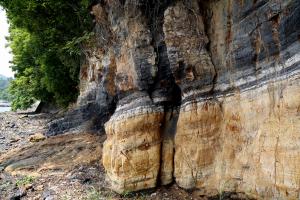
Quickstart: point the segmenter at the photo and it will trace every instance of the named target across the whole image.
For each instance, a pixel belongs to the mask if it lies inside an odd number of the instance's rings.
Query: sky
[[[6,16],[5,11],[0,8],[0,74],[4,75],[8,77],[13,77],[13,73],[9,67],[10,66],[9,61],[12,60],[12,56],[10,53],[11,50],[10,49],[5,47],[5,46],[7,43],[5,36],[8,36],[8,31],[9,25],[8,25]]]

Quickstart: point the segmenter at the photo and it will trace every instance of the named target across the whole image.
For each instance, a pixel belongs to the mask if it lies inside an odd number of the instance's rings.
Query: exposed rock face
[[[120,192],[137,190],[154,187],[156,186],[158,174],[160,166],[161,137],[160,136],[160,127],[162,119],[162,112],[153,110],[150,106],[143,109],[130,110],[131,114],[119,114],[117,118],[115,118],[115,114],[106,125],[106,133],[109,135],[104,145],[103,164],[106,169],[114,190]]]
[[[104,127],[107,137],[103,152],[103,163],[113,190],[118,192],[142,190],[175,181],[179,186],[187,189],[204,188],[208,191],[229,191],[244,192],[253,197],[293,199],[299,198],[300,178],[300,92],[300,2],[296,0],[272,0],[268,1],[232,0],[207,1],[201,0],[177,1],[107,0],[93,6],[92,11],[95,16],[95,34],[94,47],[87,48],[87,60],[81,71],[81,94],[78,100],[79,109],[89,104],[91,109],[80,112],[87,124],[91,123],[98,129]]]

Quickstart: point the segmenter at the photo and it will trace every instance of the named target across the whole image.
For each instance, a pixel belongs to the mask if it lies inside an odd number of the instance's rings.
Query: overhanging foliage
[[[41,100],[47,102],[57,103],[65,106],[76,99],[78,92],[79,73],[81,53],[80,45],[84,40],[88,40],[89,31],[92,31],[92,21],[88,12],[89,0],[0,0],[0,4],[6,11],[10,25],[10,35],[8,39],[13,55],[12,68],[15,73],[16,79],[12,81],[10,88],[13,98],[13,109],[26,108],[32,104],[35,100]]]

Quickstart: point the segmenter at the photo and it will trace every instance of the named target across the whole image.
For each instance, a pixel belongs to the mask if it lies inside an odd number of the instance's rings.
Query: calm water
[[[0,112],[4,112],[12,110],[10,109],[12,108],[6,106],[10,106],[10,103],[2,100],[1,100],[0,101]]]
[[[9,111],[12,109],[9,107],[0,107],[0,112],[4,112]]]

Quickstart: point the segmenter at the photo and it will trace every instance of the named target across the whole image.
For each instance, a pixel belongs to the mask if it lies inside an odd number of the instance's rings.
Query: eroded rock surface
[[[200,188],[210,193],[221,193],[225,191],[243,192],[255,198],[274,199],[299,199],[300,175],[299,167],[300,151],[300,95],[300,2],[296,0],[287,1],[281,0],[223,0],[213,1],[199,0],[177,1],[105,0],[92,6],[92,13],[95,17],[95,37],[92,42],[94,46],[86,46],[86,61],[81,70],[81,89],[77,107],[79,111],[72,116],[84,124],[84,129],[105,130],[107,137],[103,152],[103,163],[113,190],[119,192],[140,190],[171,183],[175,181],[179,186],[187,189]],[[74,123],[55,129],[55,125],[51,126],[55,133],[79,124]]]

